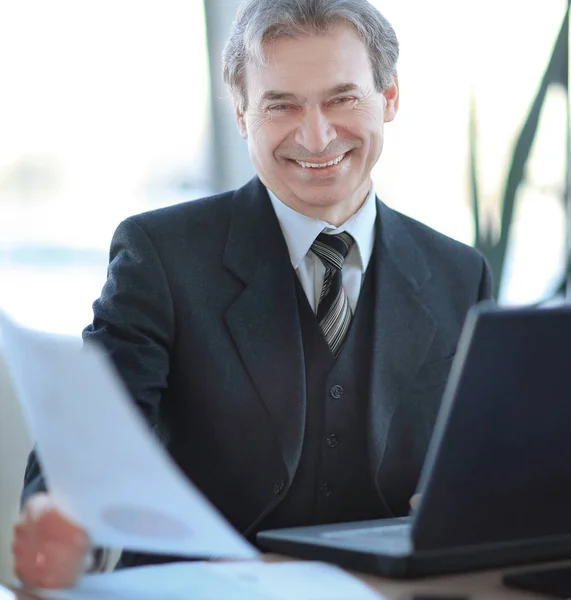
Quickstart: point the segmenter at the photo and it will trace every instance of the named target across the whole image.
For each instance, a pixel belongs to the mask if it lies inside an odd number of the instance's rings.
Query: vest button
[[[339,441],[339,439],[337,435],[336,434],[332,434],[327,437],[327,444],[330,448],[334,448],[338,445]]]
[[[282,479],[274,484],[274,486],[273,490],[275,495],[280,495],[282,492],[285,486],[284,482]]]
[[[339,385],[335,385],[331,388],[330,393],[330,395],[335,399],[340,399],[342,396],[344,392],[343,387]]]
[[[328,497],[331,495],[332,491],[330,486],[326,483],[325,483],[320,486],[320,491],[324,496]]]

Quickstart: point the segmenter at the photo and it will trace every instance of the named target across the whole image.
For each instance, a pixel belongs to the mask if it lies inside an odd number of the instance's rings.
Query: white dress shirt
[[[342,271],[342,280],[352,311],[356,308],[363,279],[372,254],[375,234],[375,221],[377,212],[375,191],[371,182],[371,189],[367,198],[359,210],[340,226],[336,227],[325,221],[309,217],[297,212],[279,200],[273,192],[268,191],[271,200],[289,251],[290,259],[313,311],[317,312],[318,305],[325,274],[325,267],[322,262],[310,249],[317,236],[321,233],[330,234],[349,233],[355,241],[346,257]]]

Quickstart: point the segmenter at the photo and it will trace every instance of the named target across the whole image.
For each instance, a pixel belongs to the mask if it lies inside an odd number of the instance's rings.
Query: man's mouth
[[[303,168],[308,169],[323,169],[329,167],[334,166],[340,163],[344,159],[348,152],[346,152],[326,162],[309,162],[297,160],[293,161]]]

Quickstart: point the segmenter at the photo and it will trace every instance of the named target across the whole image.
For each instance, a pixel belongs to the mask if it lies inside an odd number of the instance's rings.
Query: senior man
[[[471,305],[490,296],[490,273],[480,253],[388,208],[375,194],[370,175],[382,152],[385,124],[395,119],[400,101],[397,73],[398,41],[390,23],[367,0],[247,0],[240,7],[223,56],[225,79],[232,92],[238,126],[258,175],[241,189],[131,217],[120,224],[112,241],[108,277],[83,338],[101,343],[109,352],[137,404],[178,465],[243,535],[252,540],[260,529],[398,516],[408,512],[466,312]],[[26,472],[22,515],[15,529],[14,552],[17,575],[26,583],[50,587],[71,586],[92,554],[87,534],[54,507],[33,452]],[[125,552],[121,565],[141,565],[165,558]]]

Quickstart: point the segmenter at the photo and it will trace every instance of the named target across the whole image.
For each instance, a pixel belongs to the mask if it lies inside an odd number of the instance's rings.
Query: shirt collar
[[[375,221],[377,212],[376,201],[376,196],[373,184],[371,182],[371,189],[367,198],[359,210],[340,226],[336,227],[325,221],[306,216],[294,210],[282,202],[278,198],[269,188],[268,193],[272,203],[288,248],[291,262],[294,269],[298,269],[316,238],[322,232],[329,234],[349,233],[355,241],[361,264],[361,269],[364,274],[371,257],[375,234]]]

